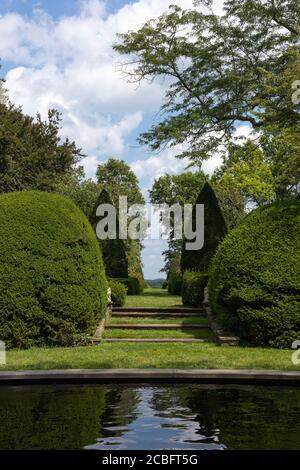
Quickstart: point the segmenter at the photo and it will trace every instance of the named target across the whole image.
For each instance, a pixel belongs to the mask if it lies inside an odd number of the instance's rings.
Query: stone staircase
[[[196,343],[215,342],[216,338],[210,327],[203,309],[169,308],[160,309],[154,308],[125,308],[113,308],[112,315],[106,322],[104,331],[98,341],[99,342],[119,343],[120,342],[143,343]]]

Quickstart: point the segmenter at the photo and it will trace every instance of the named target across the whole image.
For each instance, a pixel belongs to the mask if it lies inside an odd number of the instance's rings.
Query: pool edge
[[[21,384],[23,385],[35,383],[42,384],[100,382],[104,383],[113,382],[121,382],[126,383],[135,382],[183,382],[227,384],[244,384],[295,385],[300,386],[300,371],[268,370],[244,370],[222,369],[55,369],[51,370],[33,370],[11,371],[0,371],[0,385]]]

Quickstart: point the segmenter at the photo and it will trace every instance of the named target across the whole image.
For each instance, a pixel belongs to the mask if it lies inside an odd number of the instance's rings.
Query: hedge
[[[123,284],[127,289],[127,295],[140,295],[143,291],[143,289],[138,278],[133,277],[130,277],[126,278],[114,278],[114,280],[119,282]]]
[[[114,307],[121,307],[125,305],[127,290],[127,289],[124,284],[113,279],[109,279],[109,286],[111,289],[111,299]]]
[[[168,292],[173,295],[181,295],[182,287],[182,275],[179,273],[171,273],[171,274],[168,281]]]
[[[277,203],[254,211],[247,216],[242,223],[231,232],[220,246],[214,259],[210,273],[209,290],[210,301],[213,311],[225,326],[231,329],[243,339],[256,344],[291,347],[290,340],[300,334],[300,200]]]
[[[5,194],[0,196],[0,338],[5,342],[7,347],[27,348],[32,346],[71,345],[82,341],[83,336],[87,337],[93,334],[106,309],[107,301],[107,284],[100,250],[92,228],[83,213],[67,198],[54,194],[30,191]]]
[[[184,305],[191,306],[200,306],[204,299],[204,290],[207,285],[208,281],[208,273],[195,272],[191,271],[186,271],[183,276],[182,289],[182,300]]]

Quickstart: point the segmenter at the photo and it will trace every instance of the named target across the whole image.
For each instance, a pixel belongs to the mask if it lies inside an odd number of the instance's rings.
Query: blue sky
[[[62,136],[74,139],[88,157],[82,162],[88,177],[93,177],[98,164],[112,157],[126,160],[138,176],[142,190],[145,195],[155,179],[165,173],[180,173],[187,163],[175,158],[178,149],[167,149],[154,154],[147,149],[138,145],[136,140],[140,132],[149,128],[157,118],[157,112],[162,104],[166,85],[162,80],[150,84],[144,83],[139,88],[123,79],[118,66],[121,58],[111,49],[118,33],[136,29],[148,20],[163,13],[172,2],[186,8],[193,7],[193,0],[39,0],[0,0],[0,55],[2,66],[1,74],[5,77],[10,99],[15,103],[23,106],[24,111],[33,116],[39,111],[45,118],[49,107],[59,109],[63,116]],[[143,256],[145,277],[150,278],[160,276],[159,271],[163,265],[162,252],[167,245],[161,241],[146,241]],[[210,173],[217,163],[218,159],[207,164],[205,170]],[[216,7],[221,8],[222,0],[216,0]]]

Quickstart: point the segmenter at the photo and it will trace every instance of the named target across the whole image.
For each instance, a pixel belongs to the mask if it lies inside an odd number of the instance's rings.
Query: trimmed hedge
[[[182,289],[182,275],[178,273],[171,273],[168,283],[168,292],[173,295],[181,295]]]
[[[113,306],[117,307],[121,307],[125,305],[127,290],[127,289],[124,284],[113,279],[109,279],[109,286],[111,289],[111,297],[113,305]]]
[[[30,191],[5,194],[0,196],[0,337],[9,348],[14,347],[27,348],[32,346],[71,345],[82,342],[83,338],[93,334],[106,309],[107,303],[107,284],[100,250],[92,228],[84,215],[71,200],[56,194]]]
[[[225,326],[231,329],[243,339],[258,344],[279,346],[286,345],[289,340],[300,335],[300,200],[277,203],[254,211],[247,216],[242,223],[231,232],[220,246],[214,259],[210,273],[209,289],[210,301],[213,311]]]
[[[113,278],[114,280],[119,282],[123,284],[127,289],[127,295],[138,295],[142,294],[143,290],[143,289],[140,282],[138,278],[133,277],[130,277],[126,278]]]
[[[208,273],[195,272],[191,271],[191,272],[186,271],[183,276],[182,289],[182,300],[184,305],[191,306],[200,306],[204,299],[204,290],[207,285],[208,281]]]

